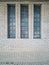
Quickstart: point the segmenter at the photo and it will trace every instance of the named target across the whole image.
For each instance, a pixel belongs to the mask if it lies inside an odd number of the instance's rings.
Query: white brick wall
[[[32,2],[28,3],[29,5],[29,39],[20,39],[20,2],[12,2],[16,4],[16,37],[18,38],[14,39],[8,39],[7,36],[7,4],[9,3],[13,3],[11,2],[0,2],[0,61],[6,61],[4,60],[9,61],[30,61],[34,62],[45,61],[49,61],[49,2],[39,2],[35,3],[37,2]],[[33,16],[31,15],[35,14],[33,12],[33,4],[36,4],[34,3],[38,4],[38,3],[42,4],[41,7],[42,5],[41,10],[41,39],[33,39],[33,29],[32,31],[33,27]]]

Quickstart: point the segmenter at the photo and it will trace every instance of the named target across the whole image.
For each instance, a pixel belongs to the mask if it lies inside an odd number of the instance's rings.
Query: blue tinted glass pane
[[[21,26],[20,24],[21,28],[21,38],[28,38],[28,5],[21,5],[21,24],[20,22]]]
[[[15,26],[16,26],[15,23],[15,5],[13,4],[8,4],[8,38],[15,38],[15,31],[16,33]]]
[[[41,5],[34,5],[34,38],[41,38],[41,28],[40,30],[41,26],[40,24],[41,22]]]

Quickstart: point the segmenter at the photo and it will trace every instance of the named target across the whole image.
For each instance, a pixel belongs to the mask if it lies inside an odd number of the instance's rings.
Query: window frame
[[[29,4],[24,4],[20,4],[20,37],[22,39],[28,39],[29,37]],[[28,30],[27,28],[28,33],[28,37],[26,38],[27,37],[23,37],[25,38],[21,37],[22,32],[21,34],[21,27],[25,27],[23,26],[21,26],[22,22],[21,24],[21,6],[24,5],[24,6],[27,5],[28,9],[27,7],[28,11],[27,13],[28,15],[28,19],[27,24],[28,22],[27,26]]]
[[[36,2],[33,7],[36,5],[40,6],[40,37],[38,38],[37,37],[36,38],[34,37],[34,17],[33,17],[33,39],[41,39],[41,4],[36,4]],[[34,13],[34,10],[33,10],[33,13]],[[36,16],[34,15],[34,16]],[[34,8],[33,8],[34,9]]]
[[[10,38],[12,37],[8,37],[9,33],[8,35],[9,30],[8,32],[9,29],[8,28],[8,5],[14,5],[15,7],[15,25],[16,23],[16,18],[17,20],[16,15],[16,4],[14,3],[7,3],[7,38],[10,39],[16,39],[16,24],[15,27],[15,37]]]

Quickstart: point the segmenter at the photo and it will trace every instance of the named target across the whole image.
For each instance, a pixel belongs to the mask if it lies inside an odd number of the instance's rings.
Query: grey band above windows
[[[30,38],[30,35],[33,34],[31,37],[33,37],[34,39],[40,39],[41,38],[41,5],[40,4],[34,4],[34,8],[33,11],[31,11],[31,13],[33,12],[34,13],[34,17],[33,17],[33,15],[31,14],[29,16],[30,10],[29,10],[29,4],[20,4],[20,9],[19,10],[20,10],[20,13],[19,14],[16,14],[16,9],[18,9],[18,8],[14,8],[17,7],[17,5],[15,6],[15,4],[9,4],[7,5],[8,11],[7,12],[8,12],[8,15],[7,16],[8,16],[8,38],[17,38],[17,35],[16,32],[18,33],[18,36],[19,34],[21,35],[19,37],[20,39],[27,39]],[[30,25],[31,22],[33,22],[33,24],[31,24],[31,26]],[[33,21],[31,20],[32,19],[34,18],[34,20]],[[20,24],[18,19],[20,19]],[[19,26],[19,28],[15,28]],[[33,29],[31,29],[33,25]],[[31,32],[33,31],[33,33],[30,33]],[[17,17],[17,16],[20,16],[20,17]],[[31,16],[31,19],[30,19],[30,16]],[[32,31],[30,31],[30,29],[32,30]],[[18,22],[19,24],[17,25]],[[17,11],[19,12],[18,10]],[[18,15],[16,16],[16,15]],[[17,19],[17,18],[19,18]],[[32,21],[30,22],[30,21]],[[33,7],[32,7],[33,8]],[[31,9],[32,10],[32,9]],[[34,12],[33,11],[34,11]],[[16,19],[17,19],[17,20]],[[17,25],[17,26],[16,25]],[[30,28],[31,27],[31,28]],[[19,29],[20,28],[20,29]],[[18,29],[19,29],[19,30]],[[17,31],[16,30],[17,30]],[[19,33],[18,32],[19,32]],[[29,33],[30,33],[30,34]]]

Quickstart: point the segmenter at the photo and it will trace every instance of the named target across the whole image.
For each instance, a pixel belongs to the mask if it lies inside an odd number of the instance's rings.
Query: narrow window
[[[41,38],[41,5],[34,5],[34,38],[36,39],[39,38],[37,39]]]
[[[15,15],[15,5],[13,4],[8,4],[8,38],[15,38],[16,34],[16,28]]]
[[[21,4],[21,16],[20,14],[21,18],[20,27],[21,25],[20,29],[21,35],[20,34],[21,38],[28,38],[28,5],[24,4]]]

